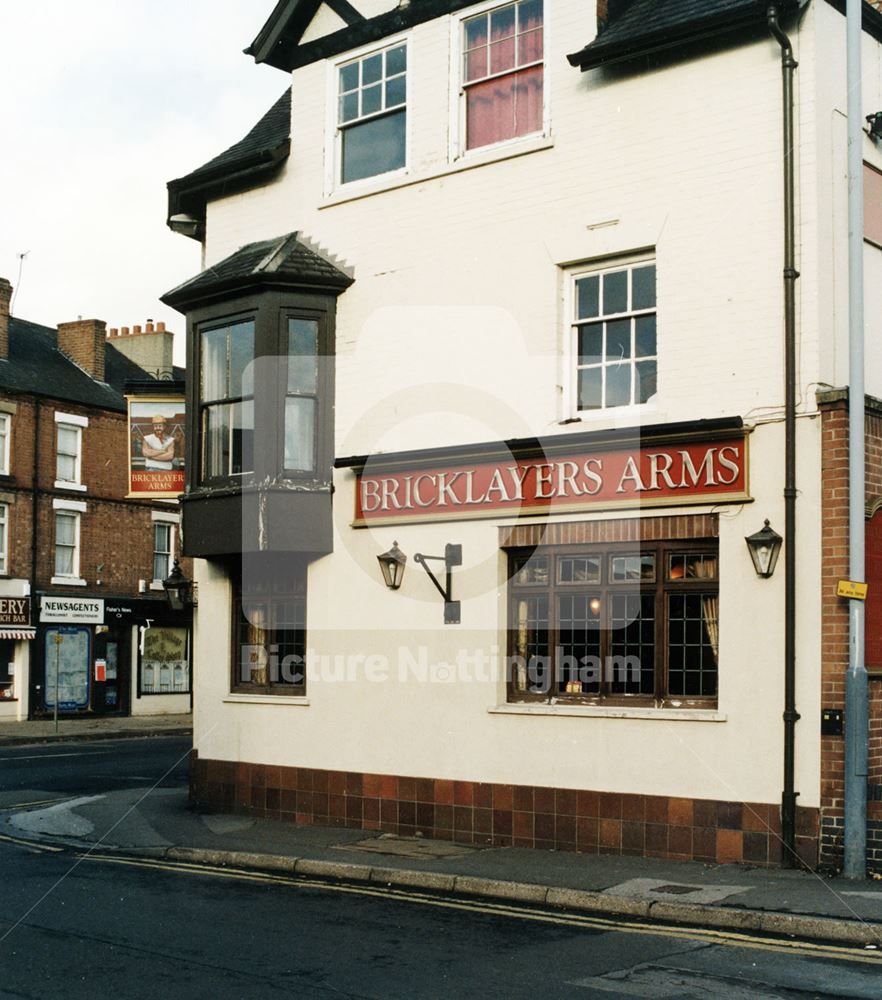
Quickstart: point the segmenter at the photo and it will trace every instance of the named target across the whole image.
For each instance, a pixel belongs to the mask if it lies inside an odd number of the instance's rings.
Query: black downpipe
[[[790,868],[799,865],[796,845],[795,736],[795,726],[800,717],[796,709],[795,687],[796,539],[796,354],[795,331],[795,285],[799,275],[795,267],[794,120],[793,78],[797,65],[790,40],[778,23],[779,8],[772,4],[767,10],[767,21],[770,32],[780,45],[783,85],[784,203],[784,272],[785,340],[785,483],[784,490],[785,512],[784,547],[785,591],[785,657],[784,744],[782,814],[783,866]]]
[[[32,616],[38,613],[36,604],[39,534],[39,473],[40,451],[40,420],[41,408],[40,399],[34,397],[34,429],[32,481],[31,486],[32,506],[30,586],[32,609]],[[29,699],[28,716],[33,719],[36,700],[37,685],[34,678],[36,641],[32,640],[29,656]]]

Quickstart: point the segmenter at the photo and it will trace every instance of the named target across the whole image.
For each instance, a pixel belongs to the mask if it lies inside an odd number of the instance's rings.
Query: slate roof
[[[105,343],[105,374],[106,384],[96,381],[64,355],[57,347],[57,333],[55,329],[10,316],[9,327],[9,360],[0,360],[0,390],[8,390],[20,394],[32,394],[93,407],[123,412],[127,409],[124,393],[126,381],[144,381],[148,374],[109,343]],[[184,369],[174,368],[174,375],[178,380],[184,377]]]
[[[704,37],[736,31],[754,25],[764,30],[769,0],[629,0],[620,0],[618,12],[597,38],[579,51],[567,56],[570,63],[584,70],[641,56],[651,52],[693,42]],[[785,11],[795,10],[799,5],[798,0],[780,0],[779,6]]]
[[[203,218],[206,200],[263,183],[288,157],[290,149],[291,92],[290,86],[243,138],[187,175],[168,182],[168,217],[184,212]]]
[[[202,300],[228,295],[240,289],[245,291],[257,286],[268,285],[300,287],[338,292],[345,290],[355,279],[313,249],[299,233],[293,232],[276,238],[247,244],[228,257],[178,286],[161,297],[162,302],[175,308],[187,308]]]

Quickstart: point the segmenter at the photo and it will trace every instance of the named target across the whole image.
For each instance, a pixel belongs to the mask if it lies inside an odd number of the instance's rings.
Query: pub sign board
[[[547,445],[540,455],[519,456],[515,447],[504,457],[466,461],[447,461],[429,466],[424,458],[410,467],[388,455],[366,460],[357,473],[355,525],[509,516],[527,516],[599,510],[749,501],[747,433],[743,431],[703,440],[645,441],[568,449],[566,439]]]
[[[0,598],[0,628],[15,626],[31,626],[31,602],[29,597],[21,597],[19,598]]]
[[[129,420],[129,498],[177,498],[185,489],[185,409],[184,398],[180,396],[147,396],[127,396]]]

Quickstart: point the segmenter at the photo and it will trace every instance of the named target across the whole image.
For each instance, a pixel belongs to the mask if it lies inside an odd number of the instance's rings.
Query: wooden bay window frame
[[[611,706],[709,708],[717,705],[719,636],[719,557],[717,539],[554,546],[508,550],[508,701]],[[615,579],[613,569],[622,567],[644,575],[642,579]],[[632,655],[639,642],[644,643],[635,665],[621,658]],[[640,606],[640,620],[633,620],[624,605]],[[643,611],[651,609],[651,629],[642,629],[648,623]],[[648,560],[655,561],[651,579],[648,573]],[[635,624],[640,634],[638,643],[633,633]],[[587,669],[582,657],[592,657]]]

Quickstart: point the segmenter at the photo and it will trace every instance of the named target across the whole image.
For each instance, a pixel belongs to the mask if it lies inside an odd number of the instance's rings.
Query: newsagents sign
[[[40,623],[85,623],[104,624],[104,600],[100,599],[65,597],[49,597],[43,596],[41,600]]]

